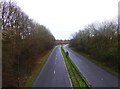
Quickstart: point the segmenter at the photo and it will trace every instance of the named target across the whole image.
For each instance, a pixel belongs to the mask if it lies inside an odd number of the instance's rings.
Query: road
[[[53,50],[46,63],[41,71],[33,85],[33,87],[71,87],[71,83],[68,73],[66,66],[64,62],[64,60],[60,50],[60,46],[56,46]]]
[[[64,47],[65,51],[68,51],[70,55],[70,57],[77,66],[79,70],[87,80],[92,86],[92,87],[96,88],[94,87],[118,87],[118,78],[117,78],[114,76],[110,74],[101,68],[99,67],[95,64],[89,61],[89,60],[75,52],[69,48],[68,47],[66,44]],[[120,81],[119,82],[120,84]]]

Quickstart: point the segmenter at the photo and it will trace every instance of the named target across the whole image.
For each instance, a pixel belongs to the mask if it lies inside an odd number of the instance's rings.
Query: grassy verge
[[[76,66],[70,58],[71,57],[66,57],[65,52],[63,48],[64,47],[61,47],[61,51],[64,58],[64,60],[68,70],[72,83],[73,87],[80,87],[82,89],[90,89],[89,85],[85,79],[86,78],[83,78],[82,74],[81,74]]]
[[[35,66],[36,64],[35,69],[32,74],[28,79],[25,85],[25,87],[32,87],[33,84],[38,75],[42,69],[48,58],[52,50],[51,49],[48,53],[47,51],[47,55],[46,53],[42,58],[38,59],[38,60],[35,64]]]
[[[74,51],[88,59],[100,67],[113,75],[117,77],[120,77],[119,73],[118,73],[109,67],[106,66],[100,62],[94,59],[89,55],[85,53],[79,51],[79,52],[74,49],[75,48],[70,47],[70,49],[74,50]]]

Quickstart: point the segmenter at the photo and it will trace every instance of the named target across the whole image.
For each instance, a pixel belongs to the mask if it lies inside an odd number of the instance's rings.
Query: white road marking
[[[103,80],[103,78],[100,79]]]
[[[54,73],[55,75],[55,71],[54,69]]]

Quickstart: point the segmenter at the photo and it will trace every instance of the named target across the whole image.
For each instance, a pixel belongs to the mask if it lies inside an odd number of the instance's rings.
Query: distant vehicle
[[[66,52],[66,56],[68,59],[69,55],[68,51],[66,51]]]

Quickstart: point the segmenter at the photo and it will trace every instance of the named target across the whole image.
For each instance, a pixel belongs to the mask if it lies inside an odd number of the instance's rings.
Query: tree
[[[37,23],[31,19],[13,2],[3,2],[2,7],[2,45],[3,45],[2,50],[2,55],[3,73],[3,87],[16,87],[23,86],[25,81],[24,82],[26,76],[30,76],[35,65],[34,62],[36,62],[38,57],[44,52],[50,50],[54,45],[54,37],[48,29],[44,26]]]
[[[117,25],[118,27],[117,23],[113,22],[105,22],[101,25],[99,25],[99,27],[95,27],[97,26],[94,24],[89,25],[81,31],[81,30],[75,34],[75,36],[71,39],[70,46],[74,47],[77,51],[80,51],[86,53],[90,55],[95,59],[103,64],[108,67],[111,67],[112,70],[117,71],[118,67],[118,60],[120,59],[117,59],[118,53],[117,54],[118,50],[117,52],[118,47],[118,43],[117,39],[118,41],[117,30]],[[98,26],[98,24],[96,25]]]

